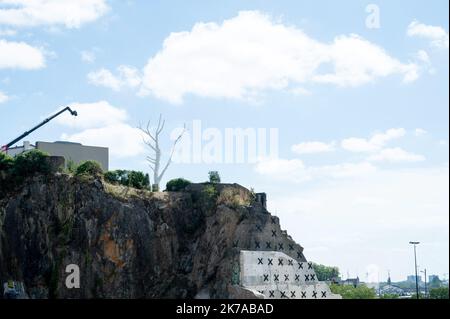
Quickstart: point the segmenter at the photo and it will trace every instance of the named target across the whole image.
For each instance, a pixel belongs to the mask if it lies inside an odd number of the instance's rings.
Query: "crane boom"
[[[77,116],[77,112],[69,107],[65,107],[65,108],[61,110],[53,115],[47,118],[43,121],[31,129],[25,132],[21,135],[10,142],[3,146],[1,147],[2,151],[7,151],[9,147],[10,147],[33,132],[47,123],[61,114],[66,111],[70,112],[72,116]]]

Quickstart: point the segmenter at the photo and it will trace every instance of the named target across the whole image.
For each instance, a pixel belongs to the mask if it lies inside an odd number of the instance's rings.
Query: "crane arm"
[[[70,112],[72,116],[77,116],[77,112],[69,107],[65,107],[65,108],[61,110],[53,115],[47,118],[43,121],[31,129],[25,132],[21,135],[10,142],[3,146],[1,147],[2,151],[7,151],[9,147],[10,147],[30,134],[47,123],[61,114],[66,111]]]

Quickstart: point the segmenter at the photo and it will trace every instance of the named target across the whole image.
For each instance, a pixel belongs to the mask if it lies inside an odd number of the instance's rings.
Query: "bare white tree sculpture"
[[[177,144],[182,137],[186,130],[186,125],[184,124],[182,132],[179,135],[174,141],[171,152],[167,161],[167,162],[160,172],[161,166],[161,159],[162,153],[160,148],[159,139],[160,135],[164,128],[165,122],[160,113],[158,123],[156,129],[152,133],[151,123],[150,119],[147,123],[147,125],[144,129],[142,126],[137,127],[144,133],[143,141],[149,148],[152,155],[148,155],[146,159],[149,164],[149,166],[153,173],[153,182],[152,189],[155,191],[159,191],[159,185],[161,180],[172,161],[172,158]]]

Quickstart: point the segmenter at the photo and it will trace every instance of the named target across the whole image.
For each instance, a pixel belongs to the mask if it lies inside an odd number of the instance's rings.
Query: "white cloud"
[[[362,85],[380,78],[395,74],[401,75],[406,82],[415,80],[418,76],[418,66],[412,63],[402,63],[389,55],[380,47],[354,34],[337,36],[332,43],[324,43],[310,37],[296,27],[284,25],[257,11],[246,11],[239,13],[236,17],[226,20],[222,24],[212,23],[196,23],[190,31],[172,33],[165,39],[162,50],[150,58],[144,69],[144,76],[140,94],[150,94],[173,103],[182,103],[184,96],[190,94],[204,97],[240,99],[253,99],[266,90],[288,90],[306,83],[329,83],[344,87]]]
[[[341,141],[341,147],[348,151],[355,152],[372,152],[380,150],[385,144],[391,140],[396,139],[402,137],[406,134],[406,130],[402,128],[392,128],[382,133],[377,133],[373,135],[370,139],[358,138],[353,137],[345,139]]]
[[[123,158],[136,156],[141,154],[145,151],[140,130],[130,126],[127,122],[128,116],[125,110],[111,105],[105,101],[90,103],[73,103],[69,105],[70,107],[78,112],[78,116],[74,117],[66,113],[54,120],[59,124],[66,127],[77,130],[77,132],[62,134],[61,139],[76,142],[88,145],[109,147],[111,156],[117,158]]]
[[[373,136],[370,140],[371,143],[375,145],[381,146],[385,145],[388,141],[402,137],[406,134],[406,130],[403,128],[392,128],[385,131],[387,132],[382,133],[378,133],[374,135]]]
[[[414,132],[415,136],[422,136],[428,133],[427,131],[421,128],[416,128]]]
[[[95,52],[91,51],[83,51],[79,54],[81,55],[81,59],[83,62],[90,63],[94,63],[96,59],[96,57]]]
[[[110,151],[110,156],[117,158],[126,158],[141,155],[145,150],[142,141],[142,136],[140,131],[136,128],[134,128],[124,123],[119,123],[113,124],[104,127],[87,129],[75,134],[63,134],[62,139],[89,145],[108,147]]]
[[[352,137],[353,138],[348,138],[343,140],[341,143],[342,148],[349,151],[354,152],[371,152],[377,150],[379,147],[371,143],[366,139],[362,138],[358,138]]]
[[[66,112],[54,120],[58,123],[65,126],[78,129],[97,128],[108,126],[125,122],[127,120],[128,116],[126,111],[117,107],[110,105],[106,100],[93,103],[73,103],[69,105],[72,109],[77,111],[78,115],[79,116],[75,117]]]
[[[0,92],[0,104],[3,103],[7,102],[9,100],[9,96],[4,93],[1,90]]]
[[[256,164],[255,171],[260,175],[272,177],[276,179],[285,180],[306,180],[311,178],[305,174],[305,165],[301,160],[297,159],[287,160],[289,159],[262,159]],[[292,175],[296,173],[296,176]]]
[[[8,25],[22,27],[47,26],[62,25],[68,28],[78,28],[82,25],[96,20],[105,14],[109,9],[106,0],[0,0],[0,25]]]
[[[12,29],[0,29],[0,36],[3,37],[8,37],[15,36],[17,33],[17,31]]]
[[[368,158],[369,161],[374,161],[383,162],[381,161],[397,163],[398,162],[417,162],[424,161],[425,157],[421,155],[410,153],[402,149],[397,147],[398,148],[389,148],[381,150],[379,153],[373,155]]]
[[[343,178],[358,177],[367,175],[376,172],[377,168],[371,164],[367,162],[361,162],[359,163],[347,163],[332,165],[324,166],[315,168],[311,168],[312,172],[322,177]]]
[[[412,21],[407,29],[407,35],[411,37],[418,37],[426,39],[431,41],[430,44],[437,48],[444,48],[449,49],[449,35],[447,31],[443,28],[439,26],[426,25],[417,21]]]
[[[120,90],[121,84],[120,80],[113,75],[109,70],[105,69],[101,69],[99,70],[94,72],[90,72],[87,76],[88,80],[88,82],[97,86],[101,86],[113,89],[113,90],[118,91]]]
[[[128,86],[126,87],[134,88],[140,85],[142,81],[142,78],[140,72],[135,68],[130,66],[122,65],[118,67],[118,72],[123,86]]]
[[[290,90],[290,91],[293,95],[300,96],[311,95],[312,93],[308,90],[302,87],[297,87]]]
[[[301,160],[297,159],[287,160],[289,159],[262,159],[255,165],[255,171],[259,174],[275,180],[286,181],[297,183],[308,181],[315,179],[332,178],[332,179],[349,178],[367,175],[376,171],[376,167],[367,162],[355,163],[345,163],[333,165],[317,166],[306,167]]]
[[[353,34],[349,36],[341,36],[337,37],[332,45],[328,48],[331,60],[334,66],[334,72],[326,74],[318,74],[313,77],[316,82],[336,84],[343,87],[348,86],[353,87],[368,83],[380,77],[385,77],[394,74],[400,74],[404,76],[404,82],[410,82],[415,81],[418,77],[418,66],[412,63],[406,64],[401,63],[387,54],[383,49],[356,35]]]
[[[91,72],[87,75],[88,81],[89,83],[97,86],[101,86],[105,87],[110,88],[116,91],[119,91],[125,87],[132,88],[136,88],[141,84],[142,80],[140,73],[136,68],[124,65],[122,65],[117,68],[117,75],[115,75],[110,71],[106,69],[101,69],[97,71]]]
[[[316,141],[313,141],[309,142],[305,142],[297,144],[292,146],[291,149],[294,153],[301,154],[310,154],[317,153],[330,152],[334,151],[334,143],[325,143]]]
[[[39,69],[45,67],[45,58],[43,50],[39,48],[33,47],[23,42],[13,42],[0,39],[0,69],[10,68],[27,69]]]
[[[427,52],[423,50],[419,50],[416,54],[416,58],[420,61],[426,64],[430,64],[431,63],[430,58]]]

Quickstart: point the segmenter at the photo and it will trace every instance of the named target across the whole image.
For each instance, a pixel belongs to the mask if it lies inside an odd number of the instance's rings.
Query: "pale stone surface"
[[[265,298],[276,299],[281,299],[285,298],[292,299],[341,299],[339,295],[332,294],[327,284],[323,282],[319,282],[316,275],[311,262],[307,262],[299,261],[281,252],[269,251],[253,251],[241,250],[240,255],[240,277],[241,285],[246,288],[257,291],[265,296]]]

